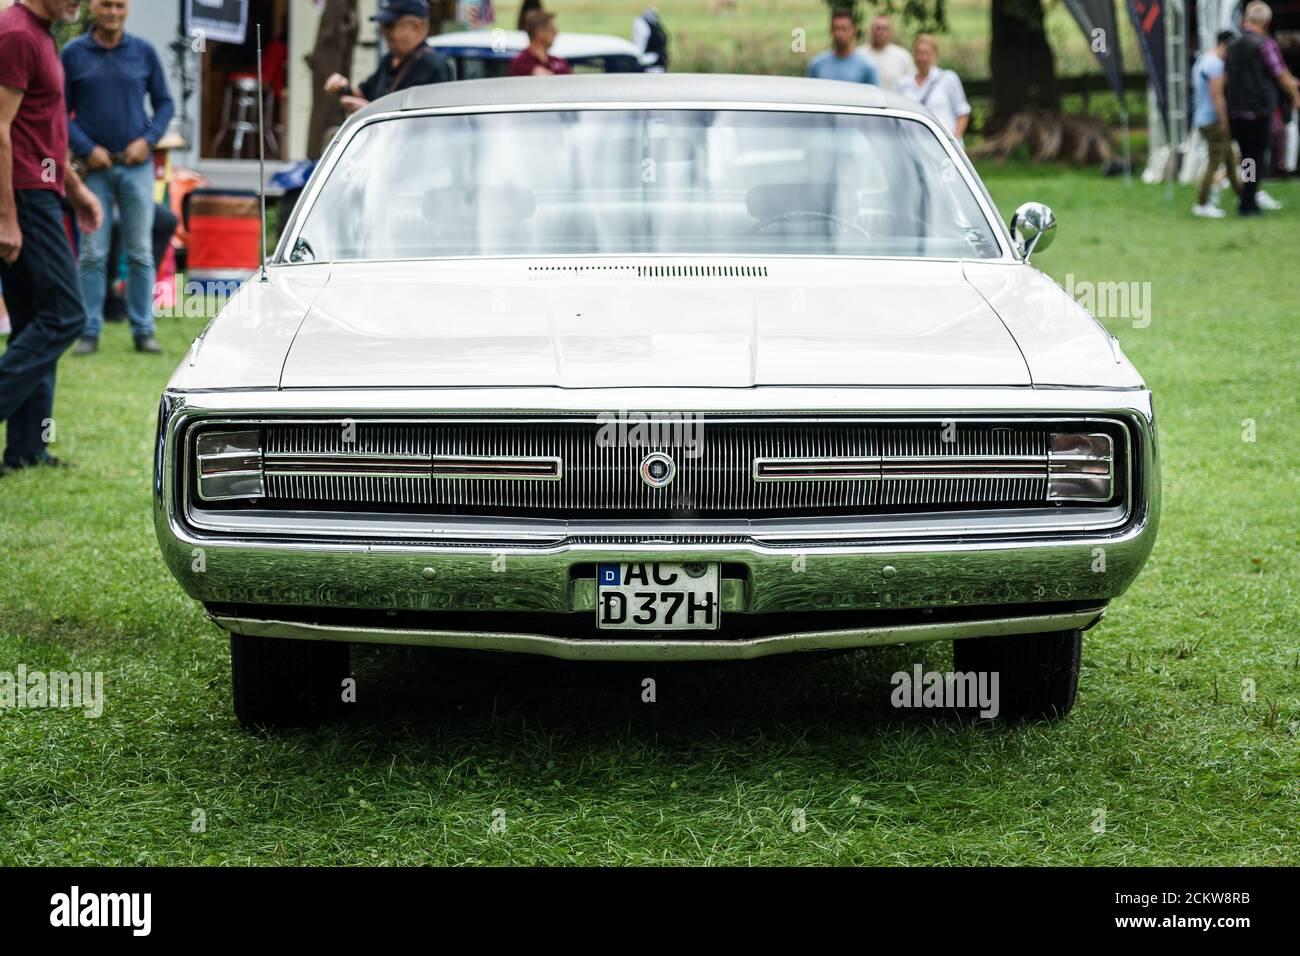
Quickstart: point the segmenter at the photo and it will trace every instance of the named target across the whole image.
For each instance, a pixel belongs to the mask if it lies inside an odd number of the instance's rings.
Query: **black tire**
[[[346,643],[255,637],[231,634],[231,660],[233,701],[236,717],[245,728],[305,726],[343,716],[342,682],[350,673],[350,646]]]
[[[1076,629],[1060,632],[965,639],[954,641],[954,671],[997,672],[999,676],[999,716],[1006,719],[1049,720],[1064,717],[1073,707],[1077,693],[1083,631]]]

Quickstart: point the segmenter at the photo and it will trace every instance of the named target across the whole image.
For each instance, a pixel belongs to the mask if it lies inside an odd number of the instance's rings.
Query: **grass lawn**
[[[1079,703],[1070,718],[1052,725],[991,726],[891,710],[889,674],[916,661],[916,648],[890,648],[813,661],[790,658],[733,666],[609,667],[375,647],[356,654],[361,699],[353,722],[311,731],[255,735],[240,730],[230,710],[227,642],[168,576],[156,551],[149,510],[150,454],[158,392],[201,322],[165,320],[166,359],[132,354],[126,328],[110,325],[99,356],[62,362],[55,447],[76,469],[0,478],[0,670],[103,670],[108,707],[97,721],[60,710],[0,710],[0,864],[467,863],[1300,864],[1300,644],[1297,640],[1297,292],[1294,267],[1300,187],[1273,187],[1288,208],[1260,221],[1195,221],[1186,188],[1168,205],[1161,190],[1062,170],[988,169],[988,183],[1004,213],[1029,197],[1052,203],[1062,223],[1056,245],[1039,260],[1058,280],[1150,282],[1151,324],[1109,323],[1157,393],[1164,458],[1164,514],[1159,543],[1143,575],[1085,641]],[[948,669],[949,645],[922,648],[926,668]],[[640,680],[657,678],[658,703],[641,703]],[[1243,441],[1243,418],[1255,421],[1255,442]],[[1254,681],[1256,700],[1243,703],[1243,681]]]

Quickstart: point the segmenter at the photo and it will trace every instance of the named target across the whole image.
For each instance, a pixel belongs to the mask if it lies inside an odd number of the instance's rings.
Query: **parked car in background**
[[[1161,489],[1152,396],[1112,335],[1028,259],[1055,235],[1050,209],[1028,202],[1005,227],[968,158],[925,107],[870,86],[789,78],[666,74],[481,80],[416,88],[378,100],[347,119],[285,226],[265,281],[247,282],[189,351],[161,398],[154,493],[157,536],[172,574],[231,637],[235,713],[247,724],[295,723],[335,712],[352,642],[379,642],[542,654],[584,661],[727,660],[951,639],[958,671],[998,672],[1003,716],[1064,715],[1075,703],[1082,636],[1137,576],[1155,540]]]
[[[510,61],[528,46],[528,37],[523,31],[490,30],[477,30],[442,34],[430,37],[426,42],[453,64],[456,78],[462,80],[504,77]],[[628,40],[613,36],[560,32],[550,51],[552,55],[567,61],[575,72],[630,73],[642,71],[642,51]]]

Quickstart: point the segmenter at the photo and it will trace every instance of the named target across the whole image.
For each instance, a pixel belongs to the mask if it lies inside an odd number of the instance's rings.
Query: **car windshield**
[[[671,253],[995,258],[1001,254],[995,231],[935,134],[920,121],[886,116],[821,112],[683,109],[586,110],[397,117],[363,126],[347,145],[305,217],[287,257],[293,262],[494,256]]]

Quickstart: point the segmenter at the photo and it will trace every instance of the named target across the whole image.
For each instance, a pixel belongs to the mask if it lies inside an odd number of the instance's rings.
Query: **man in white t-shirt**
[[[879,85],[885,90],[894,90],[899,80],[914,75],[916,68],[912,57],[905,48],[893,42],[893,29],[891,17],[885,15],[878,15],[872,20],[868,43],[860,47],[858,51],[874,66],[879,77]]]

